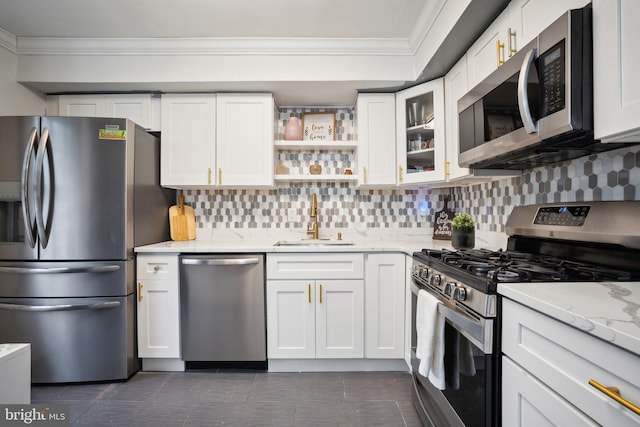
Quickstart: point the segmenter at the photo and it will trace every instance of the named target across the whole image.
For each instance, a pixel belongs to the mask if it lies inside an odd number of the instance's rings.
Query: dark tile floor
[[[422,426],[411,401],[411,374],[398,372],[285,373],[215,371],[190,371],[182,373],[139,372],[126,382],[76,385],[41,385],[32,387],[32,403],[69,404],[71,426],[171,426],[239,426],[243,427],[264,426],[309,426]]]

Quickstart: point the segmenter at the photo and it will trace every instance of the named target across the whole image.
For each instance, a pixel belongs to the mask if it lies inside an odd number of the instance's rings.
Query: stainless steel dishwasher
[[[265,280],[265,254],[238,254],[188,255],[180,255],[180,291],[182,359],[187,362],[266,362]]]

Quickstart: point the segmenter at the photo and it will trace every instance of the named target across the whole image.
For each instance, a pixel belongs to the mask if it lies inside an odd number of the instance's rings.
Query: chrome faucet
[[[317,197],[315,193],[313,193],[312,198],[309,216],[313,219],[312,225],[307,227],[307,235],[311,235],[313,240],[319,240],[318,214]]]

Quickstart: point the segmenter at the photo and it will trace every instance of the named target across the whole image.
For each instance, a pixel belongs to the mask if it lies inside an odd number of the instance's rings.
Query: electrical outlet
[[[296,209],[294,208],[289,208],[287,211],[287,222],[297,222],[297,216]]]

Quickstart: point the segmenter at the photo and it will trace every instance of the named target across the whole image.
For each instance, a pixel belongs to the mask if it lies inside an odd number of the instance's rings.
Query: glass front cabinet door
[[[406,185],[420,183],[444,181],[446,177],[445,150],[445,123],[444,90],[443,79],[437,79],[396,93],[397,158],[398,162],[397,171],[397,185]]]

